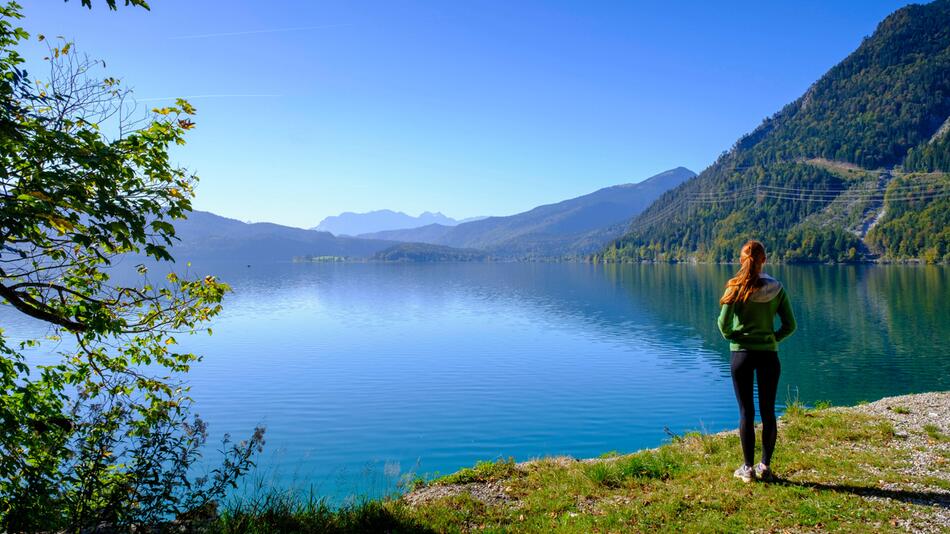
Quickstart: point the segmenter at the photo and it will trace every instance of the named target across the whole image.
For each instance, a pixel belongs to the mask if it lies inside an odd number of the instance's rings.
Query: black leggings
[[[735,393],[739,406],[739,431],[745,464],[751,466],[754,460],[755,440],[755,410],[753,396],[753,384],[754,374],[757,375],[760,416],[762,421],[762,463],[769,466],[777,436],[775,409],[776,392],[781,368],[777,352],[771,351],[732,351],[731,371]]]

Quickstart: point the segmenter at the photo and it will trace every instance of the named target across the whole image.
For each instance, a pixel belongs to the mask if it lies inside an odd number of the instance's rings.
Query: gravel
[[[833,408],[837,410],[848,410],[884,418],[892,423],[897,439],[892,442],[891,447],[908,454],[910,461],[897,463],[894,469],[906,479],[899,483],[885,483],[881,485],[882,490],[907,492],[915,496],[905,500],[928,507],[931,513],[925,513],[915,508],[911,520],[899,521],[899,525],[911,532],[932,533],[950,533],[950,491],[932,483],[926,483],[927,479],[941,480],[950,486],[950,401],[950,392],[934,392],[884,398],[874,402],[850,408]],[[924,427],[938,430],[937,439],[930,435]],[[881,496],[868,496],[873,500],[887,499]]]

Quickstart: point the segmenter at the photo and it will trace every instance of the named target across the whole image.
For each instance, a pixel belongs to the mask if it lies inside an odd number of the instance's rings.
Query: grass
[[[670,479],[683,468],[683,458],[672,449],[668,448],[662,448],[654,451],[643,451],[629,456],[619,457],[612,461],[604,462],[593,462],[586,464],[583,468],[583,473],[595,484],[616,488],[624,487],[642,480],[657,479],[661,480]]]
[[[278,493],[259,500],[234,504],[222,512],[216,521],[203,531],[224,534],[259,534],[309,532],[359,533],[368,532],[426,532],[428,528],[421,522],[410,515],[405,507],[393,507],[387,502],[369,500],[340,508],[332,508],[325,501],[287,493]]]
[[[625,455],[610,453],[599,459],[584,462],[555,457],[517,465],[512,459],[481,463],[423,484],[433,490],[451,490],[413,507],[401,500],[368,501],[333,510],[322,501],[278,497],[225,510],[210,532],[475,532],[707,532],[790,531],[901,532],[900,521],[915,513],[931,513],[928,507],[912,503],[917,494],[881,489],[886,483],[907,482],[907,475],[897,471],[894,465],[907,460],[907,453],[893,446],[898,437],[887,420],[849,412],[809,408],[793,401],[783,417],[773,468],[780,478],[776,482],[744,484],[731,477],[733,469],[742,462],[738,437],[733,434],[711,435],[698,432],[688,433],[659,448]],[[505,488],[503,500],[482,502],[471,489],[488,486]],[[923,428],[934,439],[947,439],[937,428]],[[919,481],[945,488],[945,482]],[[885,499],[868,500],[869,494]]]
[[[785,409],[785,413],[790,416],[799,416],[805,413],[809,410],[824,410],[832,407],[831,401],[825,400],[816,401],[813,407],[808,406],[800,400],[798,388],[795,388],[794,395],[790,386],[786,394]],[[866,404],[865,400],[863,403]]]
[[[894,406],[887,408],[890,410],[898,414],[906,415],[911,413],[911,411],[907,408],[903,406]]]
[[[506,460],[490,461],[478,462],[474,467],[461,469],[455,473],[438,478],[430,483],[436,485],[463,484],[477,482],[485,482],[502,479],[513,475],[516,468],[514,460],[510,458]]]
[[[927,424],[922,427],[924,431],[928,436],[932,440],[939,442],[944,441],[950,441],[950,436],[946,435],[941,432],[939,427],[933,424]]]

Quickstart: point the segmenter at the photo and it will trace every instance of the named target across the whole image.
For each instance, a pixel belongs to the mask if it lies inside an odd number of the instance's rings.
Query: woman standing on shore
[[[796,325],[788,297],[781,283],[760,270],[766,259],[765,247],[760,242],[752,240],[742,246],[740,254],[741,267],[737,274],[727,282],[724,294],[720,300],[721,308],[718,325],[723,337],[730,342],[732,380],[739,407],[739,434],[745,463],[735,471],[734,476],[747,483],[756,478],[768,479],[773,476],[769,467],[777,436],[775,401],[780,368],[777,350],[780,341],[792,334]],[[758,384],[759,409],[762,422],[762,460],[753,467],[755,446],[753,386],[754,377]],[[778,314],[782,326],[776,331],[774,327],[774,318]]]

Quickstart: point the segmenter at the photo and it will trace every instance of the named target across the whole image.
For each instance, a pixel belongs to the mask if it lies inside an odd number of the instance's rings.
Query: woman
[[[740,255],[741,268],[735,276],[727,282],[724,294],[720,300],[721,310],[718,320],[718,326],[724,338],[731,342],[731,371],[735,393],[739,406],[739,431],[744,460],[744,464],[734,472],[734,476],[748,483],[757,478],[768,479],[773,476],[769,467],[777,436],[775,401],[780,368],[777,350],[778,342],[792,334],[796,325],[788,297],[781,283],[761,271],[766,259],[765,249],[761,242],[751,240],[742,247]],[[759,407],[762,424],[762,460],[753,467],[755,445],[753,387],[754,374],[758,384]],[[781,326],[776,332],[773,319],[777,314],[781,320]]]

